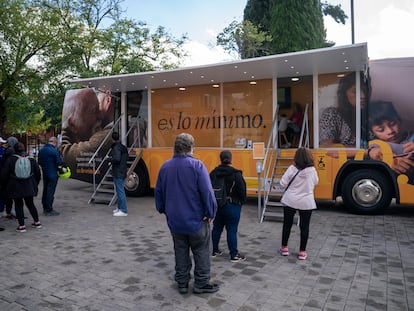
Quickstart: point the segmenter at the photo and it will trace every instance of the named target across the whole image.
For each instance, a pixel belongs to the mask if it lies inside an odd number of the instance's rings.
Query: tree
[[[271,17],[270,32],[274,38],[271,44],[271,49],[274,54],[284,53],[312,49],[329,46],[326,42],[326,32],[324,28],[322,12],[318,1],[312,0],[291,0],[287,1],[273,0],[271,3]]]
[[[315,48],[325,47],[334,45],[334,42],[326,42],[326,32],[324,27],[322,14],[326,16],[331,16],[336,22],[344,24],[347,17],[342,9],[340,5],[331,5],[326,1],[322,2],[318,0],[248,0],[244,12],[244,17],[243,22],[250,21],[253,26],[257,27],[257,32],[266,34],[271,40],[264,40],[262,47],[254,46],[254,48],[257,52],[254,57]],[[217,44],[226,48],[225,44],[232,41],[227,37],[227,41],[217,41]],[[252,57],[239,50],[239,54],[244,58]],[[223,37],[224,31],[218,35]],[[251,44],[251,42],[246,41],[246,44]],[[232,40],[236,41],[236,37]]]
[[[4,129],[9,133],[22,134],[26,134],[30,130],[34,134],[39,134],[45,132],[49,128],[51,124],[50,119],[45,119],[44,111],[42,107],[33,102],[21,98],[16,100],[14,99],[9,99],[10,104],[7,108],[7,113],[8,119]]]
[[[0,132],[3,132],[5,123],[9,117],[7,113],[13,113],[18,110],[17,103],[32,102],[42,106],[43,117],[39,122],[47,123],[50,119],[52,128],[59,128],[64,93],[69,81],[76,77],[82,77],[137,72],[178,66],[184,55],[182,45],[186,39],[185,35],[178,39],[171,37],[162,26],[152,34],[144,22],[138,22],[124,18],[121,6],[122,0],[0,0],[0,39],[2,43],[0,47]],[[8,125],[8,129],[15,128]]]
[[[50,36],[51,32],[59,36],[58,21],[57,17],[53,13],[38,7],[28,5],[24,0],[16,0],[12,1],[0,0],[0,19],[2,22],[0,28],[0,38],[2,42],[0,46],[0,128],[2,132],[6,118],[6,107],[8,98],[33,97],[39,97],[44,89],[44,83],[47,78],[46,71],[42,64],[46,62],[47,55],[52,53],[51,49],[59,43],[54,36]],[[12,101],[8,104],[13,105],[14,101]]]
[[[261,31],[249,21],[245,21],[239,24],[237,21],[233,21],[230,25],[223,30],[224,31],[217,36],[217,44],[222,46],[225,50],[231,54],[237,54],[238,57],[243,59],[261,56],[270,54],[270,50],[266,49],[267,43],[271,42],[271,36],[267,32]]]

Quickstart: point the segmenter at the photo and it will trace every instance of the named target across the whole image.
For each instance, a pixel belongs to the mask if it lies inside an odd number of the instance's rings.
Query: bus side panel
[[[236,168],[242,170],[246,183],[249,195],[257,194],[257,188],[258,186],[257,181],[256,162],[253,158],[251,149],[231,149],[233,157],[232,165]],[[151,188],[155,188],[155,186],[159,170],[163,163],[168,160],[173,156],[173,148],[149,148],[143,150],[142,158],[146,164],[149,174]],[[212,171],[216,166],[220,164],[219,155],[222,150],[218,149],[196,148],[194,156],[202,161],[206,165],[208,172]]]

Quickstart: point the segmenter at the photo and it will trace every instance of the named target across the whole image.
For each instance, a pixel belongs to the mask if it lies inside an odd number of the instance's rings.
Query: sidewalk
[[[300,261],[296,259],[299,242],[299,229],[295,226],[291,234],[290,255],[284,258],[277,253],[281,237],[282,222],[266,221],[258,224],[255,200],[244,206],[239,231],[239,249],[248,258],[244,262],[230,263],[227,251],[220,257],[212,258],[212,281],[220,284],[220,291],[214,294],[191,294],[183,295],[178,293],[174,279],[174,261],[172,240],[163,215],[156,213],[153,197],[128,198],[129,217],[112,217],[112,208],[99,204],[87,205],[93,185],[73,180],[59,180],[54,207],[62,215],[54,217],[43,217],[40,196],[35,199],[43,229],[28,228],[26,233],[16,232],[17,222],[1,218],[0,226],[7,229],[0,233],[0,310],[98,310],[179,310],[267,311],[282,310],[414,310],[414,207],[396,209],[383,216],[361,216],[349,214],[340,208],[323,204],[312,216],[307,261]],[[26,208],[26,225],[30,225],[32,220]],[[226,250],[225,235],[222,239],[221,249]]]

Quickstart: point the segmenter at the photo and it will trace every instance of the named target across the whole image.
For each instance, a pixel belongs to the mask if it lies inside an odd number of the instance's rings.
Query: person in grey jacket
[[[119,133],[113,131],[112,136],[113,143],[111,147],[112,151],[110,160],[112,165],[112,172],[113,180],[118,199],[118,207],[113,212],[113,216],[128,216],[127,210],[126,197],[124,186],[124,181],[126,177],[127,173],[127,169],[128,151],[126,147],[120,142],[119,137]]]

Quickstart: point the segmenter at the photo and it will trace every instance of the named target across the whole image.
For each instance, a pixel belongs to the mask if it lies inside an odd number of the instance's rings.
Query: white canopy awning
[[[365,71],[368,67],[368,55],[366,43],[352,45],[324,48],[269,56],[200,66],[177,68],[179,69],[145,72],[74,80],[70,82],[80,84],[84,86],[104,90],[110,90],[114,92],[165,88],[227,82],[292,77],[342,72]]]

